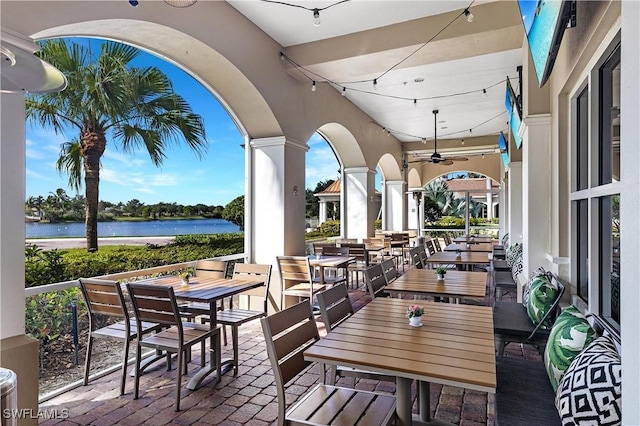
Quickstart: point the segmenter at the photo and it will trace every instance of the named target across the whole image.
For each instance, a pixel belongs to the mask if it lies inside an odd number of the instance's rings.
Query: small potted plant
[[[442,267],[438,267],[435,269],[435,273],[438,280],[444,280],[444,276],[446,275],[446,268]]]
[[[421,318],[424,313],[424,307],[417,305],[410,305],[407,309],[406,315],[409,319],[410,326],[421,326],[422,324]]]
[[[189,284],[189,280],[191,276],[191,273],[188,271],[184,271],[179,274],[180,277],[183,285],[187,285]]]
[[[456,257],[459,258],[461,257],[461,250],[456,250]]]

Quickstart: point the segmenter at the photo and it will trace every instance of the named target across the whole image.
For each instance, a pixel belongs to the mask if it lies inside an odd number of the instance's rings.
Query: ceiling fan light
[[[189,7],[193,5],[198,1],[196,0],[164,0],[166,4],[171,5],[169,6],[180,8],[184,8]]]

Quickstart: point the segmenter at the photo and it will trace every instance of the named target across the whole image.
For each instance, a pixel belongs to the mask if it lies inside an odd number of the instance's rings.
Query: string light
[[[470,12],[469,8],[468,8],[464,10],[464,15],[466,16],[467,22],[472,23],[474,19],[474,15]]]
[[[319,11],[320,10],[316,8],[314,9],[313,10],[313,25],[315,26],[319,26],[321,23]]]
[[[486,99],[487,96],[487,91],[486,89],[482,89],[483,94]]]
[[[346,96],[346,87],[343,87],[342,89],[342,93],[341,93],[343,97]]]
[[[285,56],[283,52],[280,52],[280,60],[284,62],[285,60]]]
[[[316,80],[312,81],[312,85],[311,90],[313,92],[315,92],[317,87],[316,85],[316,81],[314,81]]]
[[[376,90],[377,90],[377,79],[374,79],[373,82],[373,89]]]
[[[417,108],[417,99],[414,99],[413,103],[415,108],[416,106]]]

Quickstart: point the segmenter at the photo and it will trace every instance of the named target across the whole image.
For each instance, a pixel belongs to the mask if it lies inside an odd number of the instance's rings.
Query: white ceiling
[[[427,1],[354,0],[343,3],[321,0],[314,1],[288,0],[287,3],[304,6],[309,9],[332,6],[320,12],[321,25],[313,26],[313,12],[302,8],[263,1],[226,0],[234,7],[284,47],[285,54],[304,67],[305,78],[292,65],[291,74],[305,81],[318,80],[318,90],[346,90],[345,96],[385,129],[389,129],[401,142],[415,142],[424,137],[430,140],[434,138],[434,108],[439,110],[437,128],[438,139],[470,139],[478,136],[495,135],[508,128],[504,104],[505,79],[508,75],[517,88],[517,66],[521,65],[523,35],[515,3],[508,1]],[[460,15],[470,5],[475,20],[469,24],[463,14],[433,42],[428,42],[430,37]],[[417,28],[428,27],[423,38],[397,42],[409,31],[417,32],[415,23],[419,24]],[[381,77],[374,91],[372,81],[419,47],[419,53]],[[438,150],[447,152],[447,142],[443,141]],[[349,44],[362,45],[361,51]],[[371,44],[389,46],[372,48]],[[340,83],[331,86],[326,80]],[[424,99],[414,104],[413,99]],[[420,150],[413,145],[412,151]]]

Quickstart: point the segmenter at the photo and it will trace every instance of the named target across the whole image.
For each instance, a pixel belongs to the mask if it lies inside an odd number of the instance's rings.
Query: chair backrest
[[[384,238],[367,238],[363,240],[364,244],[369,247],[378,247],[380,248],[384,247]]]
[[[161,286],[131,283],[127,283],[127,287],[134,310],[135,317],[139,323],[146,321],[160,324],[164,326],[177,326],[180,340],[183,341],[183,332],[182,323],[173,288],[169,286]]]
[[[226,261],[213,260],[207,259],[203,259],[196,262],[194,275],[198,277],[221,278],[226,278],[228,262]]]
[[[443,235],[444,241],[446,245],[448,245],[452,244],[452,240],[448,232],[445,232]]]
[[[364,271],[365,280],[372,299],[377,297],[381,297],[387,282],[382,265],[383,264],[375,264]]]
[[[241,295],[248,296],[250,300],[251,296],[263,297],[264,310],[265,316],[267,313],[269,294],[272,265],[268,264],[235,263],[234,267],[233,276],[234,279],[257,279],[255,278],[263,279],[265,283],[264,287],[253,289],[241,293]]]
[[[432,240],[434,245],[437,252],[441,252],[442,250],[441,244],[440,243],[439,238],[433,238]]]
[[[313,243],[313,254],[321,255],[323,252],[324,247],[334,247],[337,245],[334,243],[328,243],[324,242],[326,243]]]
[[[319,293],[316,295],[322,319],[325,325],[327,332],[330,331],[347,318],[354,314],[354,310],[350,300],[346,284],[342,283],[333,286],[329,289]]]
[[[411,260],[414,267],[418,269],[423,269],[424,266],[419,254],[420,250],[420,246],[415,246],[417,247],[412,247],[409,251],[409,255]]]
[[[292,379],[308,367],[311,363],[305,360],[303,352],[320,338],[311,307],[309,303],[302,302],[267,317],[261,318],[261,322],[267,351],[273,371],[278,397],[278,424],[284,424],[286,405],[284,386]]]
[[[366,262],[368,265],[368,258],[364,243],[343,243],[340,247],[349,247],[349,256],[355,257],[356,262]]]
[[[125,327],[129,333],[129,315],[120,285],[117,281],[85,278],[80,278],[79,280],[82,294],[85,300],[89,315],[90,330],[93,331],[97,328],[95,315],[102,315],[116,317],[125,319]]]
[[[333,246],[324,246],[326,247],[322,247],[322,255],[327,256],[343,256],[348,257],[350,253],[350,249],[349,247],[339,246],[341,247]]]
[[[429,255],[430,256],[434,254],[435,254],[436,250],[434,244],[432,240],[426,240],[426,242],[425,242]]]
[[[312,271],[309,260],[306,256],[276,256],[281,282],[281,288],[282,292],[293,285],[303,283],[309,283],[309,297],[313,299],[313,292]]]
[[[393,258],[382,260],[381,264],[386,281],[389,283],[397,278],[398,274],[395,262]]]

